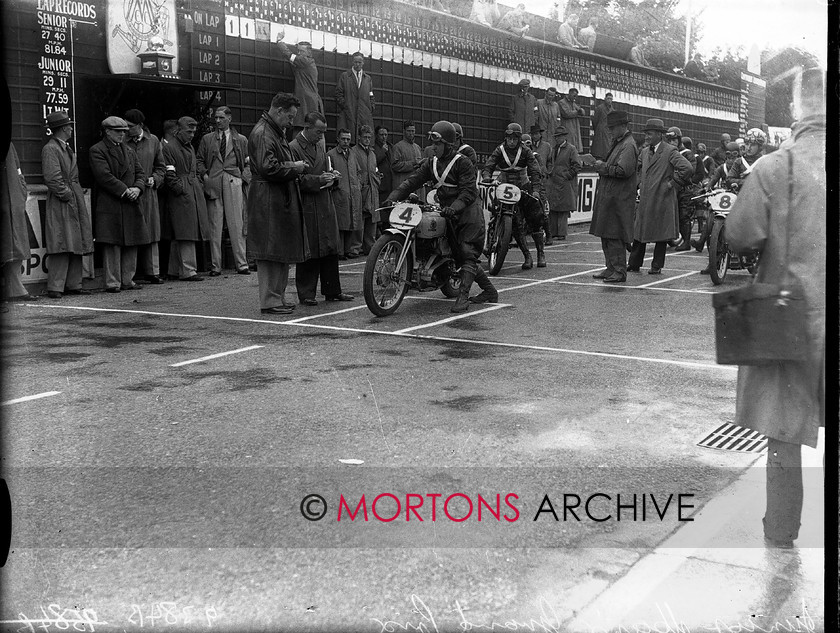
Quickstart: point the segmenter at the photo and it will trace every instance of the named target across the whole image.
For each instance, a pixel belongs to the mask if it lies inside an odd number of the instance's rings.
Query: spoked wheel
[[[709,262],[710,276],[714,284],[717,285],[724,283],[730,261],[730,253],[725,239],[724,220],[715,218],[709,240]]]
[[[402,265],[397,270],[397,264],[405,244],[405,235],[384,234],[374,244],[366,260],[363,282],[363,289],[365,301],[371,312],[377,316],[386,316],[396,312],[408,290],[410,276],[412,269],[411,252],[407,253]]]
[[[461,278],[459,270],[455,270],[453,269],[449,278],[441,287],[442,293],[448,298],[455,298],[460,294],[461,282]]]
[[[490,266],[489,270],[490,274],[495,276],[501,271],[509,248],[512,231],[512,216],[500,214],[495,225],[494,234],[490,236],[490,247],[489,262]]]

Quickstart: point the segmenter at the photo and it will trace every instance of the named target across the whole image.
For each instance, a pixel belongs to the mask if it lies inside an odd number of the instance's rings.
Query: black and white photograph
[[[0,633],[402,632],[685,633],[836,631],[837,407],[825,384],[837,385],[837,313],[827,323],[827,268],[836,269],[836,230],[828,231],[828,208],[837,209],[836,4],[821,0],[161,0],[4,0],[0,6],[2,77],[2,256],[0,433]]]

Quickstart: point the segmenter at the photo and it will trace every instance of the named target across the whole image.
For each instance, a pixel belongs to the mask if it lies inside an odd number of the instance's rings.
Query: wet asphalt
[[[712,451],[696,445],[708,431],[734,418],[735,370],[715,365],[712,292],[749,282],[748,272],[733,272],[720,289],[697,273],[706,263],[706,253],[668,253],[662,277],[631,272],[625,285],[607,286],[590,277],[603,262],[597,240],[575,227],[567,240],[548,248],[548,267],[523,271],[521,254],[512,251],[496,282],[502,307],[481,306],[454,320],[440,293],[411,294],[392,317],[374,318],[361,299],[362,261],[342,261],[342,285],[357,301],[297,308],[293,316],[269,317],[258,310],[256,276],[228,274],[197,284],[170,282],[143,290],[13,305],[3,317],[4,402],[52,391],[58,394],[3,406],[3,469],[14,501],[12,553],[0,574],[2,620],[83,621],[104,631],[161,627],[176,630],[454,630],[541,618],[559,631],[594,596],[592,587],[623,577],[631,565],[679,528],[673,503],[667,520],[562,520],[563,495],[693,495],[694,513],[749,466],[757,456]],[[501,501],[501,512],[514,515],[504,496],[513,492],[518,521],[496,518],[485,505],[485,521],[430,521],[430,494],[455,494]],[[341,495],[355,502],[387,492],[402,502],[396,521],[336,522]],[[322,521],[307,521],[300,502],[308,494],[322,494],[329,510]],[[408,494],[421,495],[423,521],[404,521]],[[601,497],[591,507],[599,518],[616,509]],[[539,512],[547,494],[561,519]],[[462,496],[450,508],[459,519],[468,509]],[[183,365],[177,364],[247,347],[253,349]],[[382,515],[396,514],[394,498],[379,505]]]

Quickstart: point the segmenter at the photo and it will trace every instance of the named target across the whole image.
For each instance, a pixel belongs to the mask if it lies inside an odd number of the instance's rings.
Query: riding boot
[[[680,222],[680,229],[681,241],[675,250],[678,251],[687,251],[691,249],[690,242],[691,226],[690,222]]]
[[[498,292],[490,280],[485,270],[479,266],[475,274],[475,283],[481,288],[482,292],[475,296],[469,298],[470,303],[496,303],[498,300]]]
[[[450,311],[453,313],[467,312],[470,302],[469,297],[469,293],[477,272],[475,262],[470,262],[462,265],[461,270],[461,282],[459,294],[455,302]]]
[[[525,258],[525,260],[521,267],[524,271],[533,268],[533,261],[529,250],[526,242],[526,238],[519,235],[515,235],[515,240],[518,246],[522,252]]]
[[[551,233],[549,221],[549,217],[548,213],[545,213],[544,218],[543,229],[545,236],[544,244],[547,246],[553,245],[553,240],[551,236]]]
[[[546,262],[544,250],[544,240],[542,232],[537,232],[532,234],[533,238],[535,242],[537,253],[537,268],[546,267]]]

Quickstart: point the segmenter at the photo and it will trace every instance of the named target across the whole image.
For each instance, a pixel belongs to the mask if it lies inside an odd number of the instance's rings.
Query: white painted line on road
[[[350,308],[339,310],[321,313],[287,321],[287,323],[297,323],[306,321],[318,318],[349,312],[355,311],[361,309],[366,308],[366,305],[357,305]]]
[[[725,372],[737,372],[737,366],[653,358],[588,351],[525,345],[492,341],[463,339],[406,333],[402,334],[386,331],[309,323],[291,323],[284,321],[222,316],[184,314],[94,307],[61,305],[27,305],[28,308],[34,309],[51,308],[85,311],[151,315],[224,321],[266,324],[279,326],[290,325],[296,327],[321,329],[333,331],[393,336],[469,344],[554,352],[625,360],[629,360],[695,368],[719,370]]]
[[[444,324],[464,318],[506,307],[510,307],[509,304],[504,304],[496,303],[482,309],[473,311],[468,311],[462,314],[450,317],[430,323],[411,327],[396,331],[392,334],[403,334],[414,331]]]
[[[37,394],[23,397],[7,401],[0,403],[0,406],[5,406],[38,399],[49,397],[63,393],[59,391],[50,391]]]
[[[265,347],[261,345],[252,346],[211,355],[200,358],[173,364],[169,367],[179,367],[192,364],[227,356]]]
[[[599,267],[579,272],[542,280],[533,281],[522,285],[498,289],[499,292],[502,292],[527,288],[532,286],[545,284],[587,274],[601,271],[604,268],[600,266]]]
[[[623,284],[605,284],[602,282],[583,282],[561,281],[557,284],[581,286],[598,287],[602,288],[607,287],[618,288],[626,290],[633,290],[643,288],[656,291],[684,293],[695,294],[715,294],[715,291],[705,290],[700,290],[680,289],[659,287],[647,288],[643,286],[638,286]]]
[[[680,275],[672,277],[667,277],[647,284],[636,286],[639,288],[648,288],[672,281],[678,279],[686,277],[693,275],[698,275],[700,271],[693,271]]]

